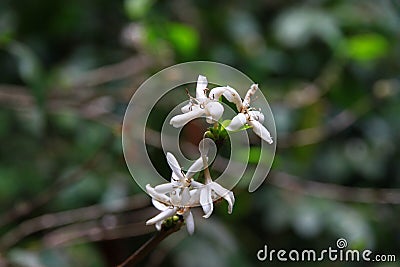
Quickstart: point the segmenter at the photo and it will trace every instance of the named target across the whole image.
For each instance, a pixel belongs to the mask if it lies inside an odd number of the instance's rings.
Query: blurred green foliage
[[[400,104],[400,4],[395,0],[372,1],[313,0],[303,1],[161,1],[151,0],[17,1],[5,0],[0,2],[0,212],[0,266],[113,266],[120,262],[149,238],[144,222],[154,213],[148,200],[142,207],[129,206],[141,201],[128,198],[142,195],[125,166],[121,145],[120,126],[125,109],[134,90],[148,77],[166,66],[190,60],[213,60],[236,67],[258,83],[271,104],[278,131],[278,149],[271,176],[259,191],[249,195],[243,182],[234,191],[237,199],[233,214],[227,216],[225,203],[217,204],[216,213],[207,221],[196,215],[196,235],[188,238],[183,230],[167,239],[139,266],[266,266],[255,255],[265,244],[274,249],[311,248],[321,250],[334,245],[338,237],[346,238],[350,248],[369,249],[377,253],[400,255],[399,201],[400,175]],[[164,114],[175,104],[173,99],[160,104],[149,127],[158,132]],[[161,174],[170,172],[160,148],[153,144],[149,149],[153,161],[160,162]],[[341,262],[318,262],[314,263],[296,263],[296,266],[343,266]],[[253,147],[250,154],[250,164],[255,163],[259,157],[259,148]],[[279,172],[293,175],[297,179],[280,180]],[[374,263],[368,266],[397,266],[396,263]],[[345,266],[365,266],[362,262],[353,262]],[[384,195],[381,187],[393,190]],[[291,265],[274,261],[273,265]],[[360,188],[369,188],[368,194]]]

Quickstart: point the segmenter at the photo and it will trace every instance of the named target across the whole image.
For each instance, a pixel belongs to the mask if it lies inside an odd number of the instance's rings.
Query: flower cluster
[[[200,148],[201,157],[195,161],[189,169],[184,173],[175,157],[171,153],[167,153],[167,160],[172,172],[171,181],[154,187],[147,185],[146,189],[148,193],[152,198],[153,205],[161,212],[157,215],[146,222],[147,225],[155,225],[157,230],[161,230],[163,222],[168,218],[178,215],[185,221],[187,229],[191,235],[194,231],[194,220],[190,208],[197,206],[201,206],[204,212],[204,218],[208,218],[213,213],[213,202],[223,197],[228,203],[228,213],[232,212],[233,207],[235,200],[233,192],[223,187],[219,184],[211,179],[207,161],[207,148],[204,146]],[[255,134],[265,141],[271,144],[273,141],[269,132],[262,124],[264,120],[264,116],[260,111],[255,109],[250,106],[252,95],[253,97],[259,87],[255,83],[250,87],[243,100],[236,90],[228,86],[220,87],[216,87],[210,90],[206,88],[208,83],[206,77],[199,75],[196,88],[196,97],[191,96],[188,104],[181,108],[182,114],[176,115],[170,120],[170,124],[174,127],[178,128],[183,126],[190,121],[196,118],[205,117],[207,122],[211,124],[217,122],[222,116],[224,111],[224,107],[219,101],[222,96],[228,101],[235,104],[237,109],[238,113],[230,122],[225,129],[228,131],[237,131],[242,129],[246,129],[245,125],[252,128]],[[193,176],[203,170],[204,184],[194,180]]]
[[[228,212],[231,214],[235,200],[233,193],[212,180],[209,174],[207,164],[207,158],[204,154],[192,164],[186,173],[183,173],[177,160],[169,151],[167,154],[167,161],[172,171],[171,182],[155,186],[154,188],[149,185],[146,186],[146,190],[151,197],[153,205],[161,212],[157,215],[146,222],[147,225],[155,224],[157,230],[161,230],[162,222],[171,216],[178,215],[182,216],[185,221],[187,229],[190,235],[194,232],[194,220],[190,208],[201,205],[205,214],[203,217],[207,218],[213,213],[213,202],[222,197],[228,201]],[[197,172],[201,171],[205,167],[204,173],[205,179],[205,184],[195,181],[193,177]]]
[[[264,115],[258,110],[250,106],[251,98],[256,92],[258,88],[258,84],[253,84],[247,92],[243,100],[240,97],[236,90],[229,86],[217,87],[210,90],[208,96],[206,95],[208,83],[206,77],[199,75],[196,88],[196,98],[190,96],[190,100],[188,104],[181,108],[182,114],[174,116],[170,121],[170,124],[177,128],[181,127],[191,120],[205,115],[207,123],[213,123],[219,120],[223,113],[224,109],[221,103],[219,103],[219,99],[222,95],[230,102],[235,104],[239,113],[235,116],[226,128],[229,131],[236,131],[246,124],[253,129],[254,133],[269,144],[274,143],[269,132],[262,124],[264,121]]]

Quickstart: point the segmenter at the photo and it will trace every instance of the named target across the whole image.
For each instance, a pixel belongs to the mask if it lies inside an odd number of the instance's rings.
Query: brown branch
[[[19,110],[24,107],[30,107],[34,105],[35,103],[34,99],[32,95],[28,93],[28,88],[21,86],[9,84],[0,84],[0,102],[1,104],[6,106],[10,106]]]
[[[139,54],[117,63],[100,67],[96,69],[90,70],[84,73],[61,90],[55,84],[51,90],[49,90],[48,101],[46,101],[51,103],[50,108],[53,108],[55,105],[63,107],[71,105],[75,106],[81,102],[85,102],[85,100],[94,100],[91,98],[96,95],[94,90],[90,91],[89,88],[99,86],[106,83],[131,77],[136,77],[141,73],[143,73],[155,64],[151,58],[146,55]],[[0,103],[19,110],[25,108],[25,109],[32,108],[35,104],[34,98],[31,94],[31,90],[25,86],[8,84],[0,84]],[[74,90],[83,88],[87,90]],[[72,91],[65,89],[73,89]]]
[[[92,221],[70,225],[53,231],[45,235],[42,239],[43,242],[46,247],[51,248],[63,246],[68,246],[82,243],[93,242],[104,240],[112,240],[131,237],[138,236],[154,232],[154,227],[146,226],[144,221],[118,225],[113,225],[114,221],[110,223],[101,221]],[[130,214],[133,215],[138,212],[134,212]],[[111,221],[115,219],[110,219]]]
[[[371,101],[365,97],[356,102],[353,106],[341,112],[335,116],[326,123],[315,127],[304,129],[299,130],[280,137],[277,144],[279,148],[285,148],[303,146],[314,144],[318,143],[346,129],[355,123],[358,119],[364,115],[373,108]]]
[[[119,225],[112,228],[108,229],[102,226],[96,225],[86,225],[78,224],[74,227],[76,231],[72,231],[67,229],[62,229],[62,233],[60,230],[56,233],[51,233],[43,237],[43,242],[47,248],[51,248],[63,246],[67,246],[90,242],[95,242],[105,240],[111,240],[120,239],[144,235],[155,231],[153,227],[145,226],[144,222],[139,223],[134,223],[123,225]]]
[[[109,82],[126,78],[131,77],[150,68],[154,63],[151,58],[145,55],[137,55],[117,63],[109,65],[103,66],[99,68],[89,71],[85,73],[78,79],[73,82],[69,87],[75,88],[88,87],[94,87]]]
[[[24,221],[15,228],[6,233],[0,240],[0,247],[4,250],[14,245],[24,238],[36,232],[51,228],[79,222],[97,219],[111,213],[117,213],[142,208],[148,206],[150,202],[146,195],[142,194],[143,195],[136,195],[111,202],[111,205],[115,204],[118,208],[111,209],[104,206],[105,205],[98,204],[86,207],[38,216],[38,217]]]
[[[352,187],[335,184],[318,182],[302,179],[296,176],[288,174],[284,172],[280,172],[274,171],[270,178],[265,181],[279,188],[289,191],[305,195],[334,200],[339,201],[366,203],[370,204],[374,203],[383,204],[400,204],[400,189],[380,188],[368,188]]]
[[[343,68],[344,64],[343,60],[335,58],[324,66],[320,74],[310,83],[301,86],[301,88],[292,90],[283,98],[283,103],[289,107],[294,108],[300,108],[311,105],[319,101],[324,95],[330,91],[334,84],[338,81],[339,75]]]
[[[150,239],[131,255],[123,262],[116,267],[134,266],[154,249],[160,242],[173,233],[179,230],[184,222],[179,221],[172,227],[167,229],[163,228],[160,232],[158,232]]]
[[[400,204],[400,189],[380,188],[368,188],[352,187],[329,183],[318,182],[306,179],[280,171],[271,171],[265,182],[273,185],[281,189],[306,195],[329,199],[340,201],[356,202],[363,203],[396,204]],[[213,168],[221,173],[225,171],[225,167],[228,163],[228,159],[218,156],[214,162]],[[227,173],[234,177],[237,174],[233,172],[231,173]],[[235,165],[234,161],[229,163]]]

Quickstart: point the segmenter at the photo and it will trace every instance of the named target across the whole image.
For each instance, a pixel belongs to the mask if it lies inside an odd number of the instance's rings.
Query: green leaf
[[[236,131],[239,131],[246,130],[250,128],[251,128],[253,127],[247,124],[246,124],[244,125]]]
[[[13,41],[9,44],[7,48],[8,52],[16,57],[17,61],[19,74],[22,80],[30,87],[35,98],[40,107],[44,107],[45,95],[44,72],[43,67],[39,59],[32,49],[26,45],[18,42]]]
[[[144,17],[148,12],[153,4],[154,0],[125,0],[124,5],[125,12],[126,12],[129,18],[134,19],[138,19]]]
[[[19,73],[22,79],[28,84],[36,84],[41,75],[42,67],[38,58],[31,49],[27,46],[21,43],[16,42],[12,42],[8,47],[8,51],[16,57],[18,62],[18,67]]]
[[[6,44],[13,40],[13,38],[15,34],[16,23],[15,22],[15,15],[9,10],[0,8],[1,9],[0,14],[0,46],[4,44]]]
[[[299,47],[308,44],[313,37],[316,37],[324,41],[328,44],[334,46],[341,37],[341,33],[336,21],[332,15],[323,10],[309,7],[297,7],[288,9],[278,16],[275,22],[275,36],[282,44],[288,47]]]
[[[241,162],[253,164],[257,164],[259,161],[261,153],[261,148],[257,146],[258,147],[253,147],[240,149],[236,155],[233,155],[234,159],[235,159]],[[248,159],[247,157],[248,154]]]
[[[168,33],[167,37],[170,42],[177,52],[185,56],[189,56],[195,53],[198,47],[199,41],[199,37],[197,31],[193,28],[184,24],[172,23],[168,25]]]
[[[362,34],[356,35],[348,39],[346,45],[346,52],[348,56],[352,59],[359,61],[369,61],[374,60],[380,58],[384,56],[388,53],[389,44],[386,38],[381,35],[374,33],[370,33],[366,34]]]
[[[222,127],[226,128],[231,122],[231,120],[224,120],[221,124]]]

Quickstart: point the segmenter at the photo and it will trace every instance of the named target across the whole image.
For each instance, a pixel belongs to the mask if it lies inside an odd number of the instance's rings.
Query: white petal
[[[192,111],[190,111],[186,113],[178,115],[175,116],[171,118],[170,123],[173,127],[178,128],[183,126],[189,122],[190,121],[201,116],[204,112],[204,110],[200,108],[193,108]]]
[[[234,203],[235,201],[233,193],[227,189],[223,187],[217,183],[216,182],[212,182],[210,186],[218,196],[223,197],[228,203],[228,213],[231,213],[233,208]]]
[[[263,113],[262,113],[259,111],[250,111],[248,112],[252,119],[252,120],[256,120],[260,122],[261,123],[265,122],[264,121],[264,117]]]
[[[246,119],[246,115],[242,113],[240,113],[234,117],[231,122],[226,128],[226,130],[230,131],[234,131],[239,129],[240,128],[245,124],[247,120]]]
[[[206,118],[206,122],[210,124],[214,124],[215,122],[213,118],[211,117],[213,116],[207,116]]]
[[[192,110],[194,105],[190,102],[189,103],[182,107],[181,109],[182,113],[186,113],[191,111]]]
[[[204,184],[201,183],[196,181],[192,180],[191,185],[195,188],[200,188],[204,187]]]
[[[252,126],[253,126],[253,130],[255,134],[259,136],[260,138],[264,140],[270,144],[274,143],[273,142],[272,138],[268,130],[259,122],[255,120],[252,120],[247,123]]]
[[[181,206],[187,206],[189,204],[190,198],[190,194],[189,189],[190,188],[187,187],[183,188],[183,189],[181,193]]]
[[[236,90],[231,87],[227,86],[225,92],[224,90],[223,96],[230,102],[235,104],[237,108],[238,111],[240,111],[242,107],[242,101],[240,97],[240,96]]]
[[[175,206],[174,208],[170,208],[166,210],[163,211],[157,215],[146,222],[146,225],[151,225],[161,221],[161,222],[167,218],[171,217],[172,216],[176,213],[177,208]]]
[[[174,188],[174,185],[170,183],[166,183],[164,184],[158,185],[153,189],[157,192],[161,194],[164,194],[172,192]]]
[[[228,195],[225,195],[224,199],[227,200],[228,204],[228,213],[231,214],[233,210],[233,206],[235,202],[235,200],[233,192],[229,192]]]
[[[184,178],[183,174],[182,173],[181,168],[178,162],[172,153],[169,152],[168,151],[166,156],[168,164],[175,175],[178,179],[183,180]]]
[[[182,183],[183,176],[181,172],[181,178],[176,176],[176,175],[173,171],[171,175],[171,179],[170,183],[175,187],[177,187],[181,185]]]
[[[149,195],[153,198],[163,203],[168,203],[170,202],[170,198],[167,196],[163,194],[161,194],[155,191],[154,187],[153,189],[148,183],[146,186],[146,190]]]
[[[202,206],[207,204],[208,202],[208,193],[209,189],[208,187],[204,187],[204,188],[200,190],[200,203]],[[203,209],[204,211],[204,206]],[[206,211],[205,212],[206,214]]]
[[[155,226],[158,231],[161,231],[163,221],[158,221],[160,222],[155,223]]]
[[[223,95],[227,88],[225,87],[216,87],[212,89],[209,93],[209,98],[213,100],[217,100],[217,102],[219,98]]]
[[[213,202],[211,196],[211,188],[210,188],[207,186],[201,190],[200,195],[200,203],[205,214],[205,215],[202,216],[205,218],[207,218],[212,214],[213,210]]]
[[[196,88],[196,97],[197,99],[206,98],[205,91],[206,87],[207,89],[207,84],[208,84],[207,80],[205,76],[199,75],[198,78]]]
[[[152,203],[154,207],[161,211],[163,211],[169,208],[168,206],[154,199],[152,199]]]
[[[188,206],[192,207],[197,206],[201,205],[200,204],[200,194],[201,190],[197,189],[191,189],[190,192],[190,200],[188,204]]]
[[[258,85],[257,84],[253,84],[247,92],[243,102],[243,106],[249,106],[251,101],[251,96],[253,96],[258,88]]]
[[[186,212],[183,216],[186,224],[186,225],[188,233],[191,235],[194,233],[195,226],[194,222],[193,213],[192,215],[191,211]]]
[[[188,178],[188,179],[192,177],[198,172],[202,170],[204,165],[203,166],[203,161],[201,157],[195,161],[189,168],[186,174],[186,178]]]
[[[208,185],[219,197],[223,197],[229,193],[230,191],[227,189],[223,187],[219,184],[217,182],[213,182]]]
[[[212,139],[208,138],[203,138],[199,143],[199,150],[202,157],[207,157],[209,150],[211,147],[215,148],[216,146],[215,142]]]
[[[171,205],[174,206],[181,206],[182,194],[181,196],[182,189],[180,188],[176,188],[172,193],[171,191],[170,197]]]
[[[218,121],[221,117],[224,111],[224,109],[222,105],[218,102],[214,102],[214,101],[206,104],[205,108],[205,112],[207,116],[211,116],[212,119],[216,121]]]

